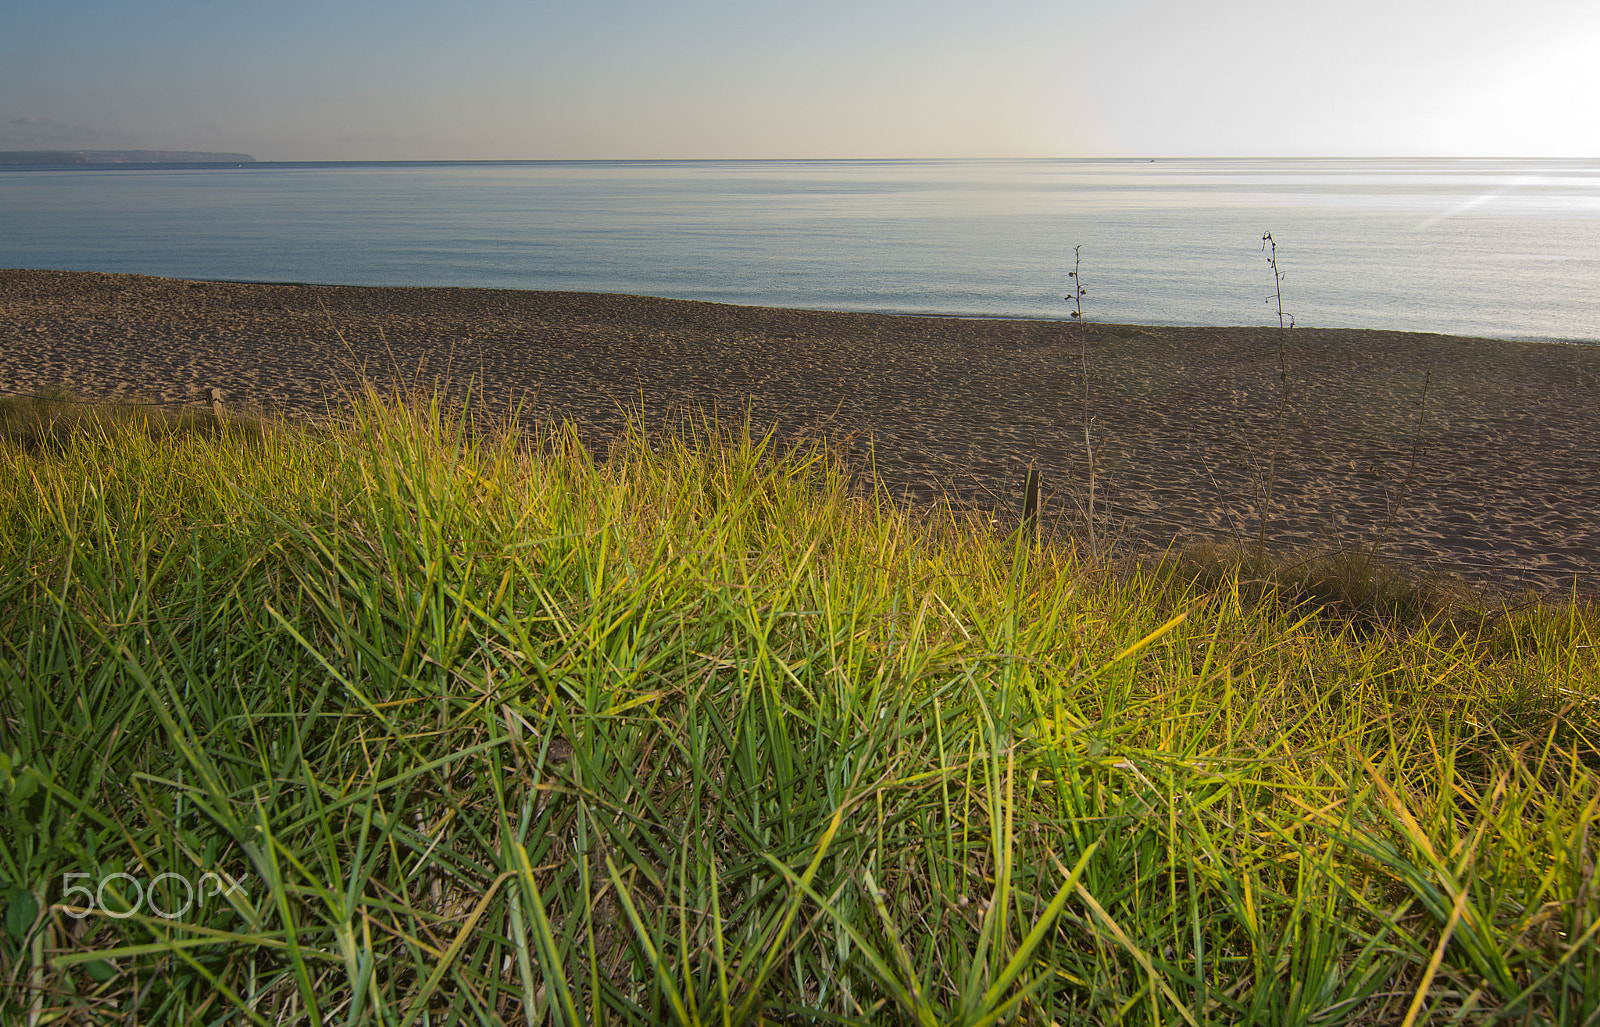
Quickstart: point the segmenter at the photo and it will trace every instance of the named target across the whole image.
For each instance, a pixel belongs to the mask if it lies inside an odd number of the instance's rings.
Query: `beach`
[[[1029,464],[1038,467],[1046,496],[1046,525],[1076,531],[1089,484],[1085,421],[1095,450],[1095,510],[1103,533],[1129,546],[1256,538],[1259,498],[1272,467],[1267,537],[1274,548],[1304,551],[1376,545],[1381,557],[1513,594],[1524,589],[1600,593],[1600,346],[1523,343],[1425,334],[1295,327],[1281,334],[1275,324],[1252,328],[1181,328],[818,312],[614,295],[444,288],[382,288],[200,282],[132,275],[0,270],[0,394],[66,387],[84,397],[198,405],[219,388],[226,408],[312,418],[335,416],[362,377],[470,397],[479,413],[571,420],[598,451],[618,434],[630,409],[652,426],[701,408],[789,439],[824,437],[857,470],[873,469],[890,495],[918,504],[941,498],[1014,512]]]

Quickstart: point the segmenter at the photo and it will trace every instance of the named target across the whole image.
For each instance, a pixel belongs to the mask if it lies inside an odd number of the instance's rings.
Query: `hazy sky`
[[[133,148],[246,151],[264,160],[1123,156],[1600,156],[1600,4],[1593,0],[987,0],[566,0],[41,0],[6,4],[0,19],[0,149]]]

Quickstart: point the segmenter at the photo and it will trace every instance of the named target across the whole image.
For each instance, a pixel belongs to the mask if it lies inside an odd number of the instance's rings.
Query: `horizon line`
[[[1082,161],[1132,163],[1157,163],[1165,161],[1277,161],[1293,162],[1424,161],[1595,161],[1600,157],[1533,155],[1416,155],[1374,154],[1361,156],[1339,155],[1304,155],[1284,156],[1265,154],[1225,155],[1156,155],[1139,155],[879,157],[629,157],[491,158],[471,157],[449,158],[254,158],[244,161],[234,158],[205,161],[134,161],[40,164],[0,164],[0,167],[75,167],[204,166],[258,164],[594,164],[777,163],[971,163],[980,162],[1047,163]],[[52,152],[73,153],[82,151],[64,150],[0,150],[0,159],[10,154]]]

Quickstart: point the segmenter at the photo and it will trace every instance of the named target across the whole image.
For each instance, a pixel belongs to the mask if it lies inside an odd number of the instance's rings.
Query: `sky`
[[[39,0],[6,4],[0,16],[0,150],[133,148],[247,152],[262,160],[734,159],[1193,156],[1310,157],[1600,157],[1600,4],[1592,0],[1030,0],[432,0]]]

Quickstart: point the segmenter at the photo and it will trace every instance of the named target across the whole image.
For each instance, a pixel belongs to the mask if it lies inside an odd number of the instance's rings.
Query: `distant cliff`
[[[176,151],[139,150],[54,150],[50,151],[0,151],[0,165],[114,164],[135,163],[253,163],[256,159],[249,154]]]

